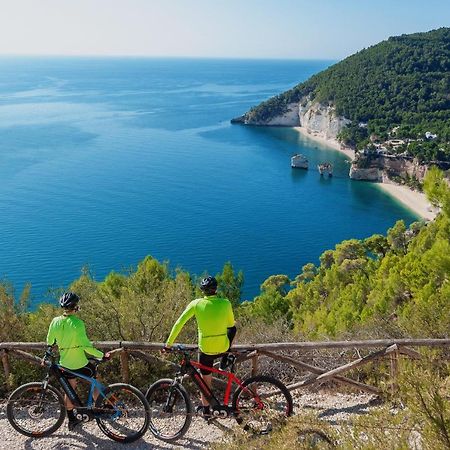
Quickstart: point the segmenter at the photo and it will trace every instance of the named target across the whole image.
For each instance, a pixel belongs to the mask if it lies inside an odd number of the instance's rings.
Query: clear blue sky
[[[2,2],[0,21],[0,54],[125,55],[264,58],[302,58],[339,59],[394,35],[428,30],[450,25],[450,0],[209,0],[8,0]]]

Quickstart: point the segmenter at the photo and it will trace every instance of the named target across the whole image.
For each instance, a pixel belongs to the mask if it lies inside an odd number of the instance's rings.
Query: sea
[[[317,263],[321,254],[343,240],[384,233],[400,218],[411,224],[417,217],[373,183],[353,181],[348,178],[349,164],[344,155],[299,135],[294,129],[232,125],[229,121],[262,101],[288,89],[329,66],[334,61],[308,60],[183,59],[65,57],[0,57],[0,278],[12,284],[18,297],[26,283],[31,283],[31,306],[53,299],[55,290],[68,287],[86,269],[100,282],[110,271],[127,272],[147,255],[168,262],[172,271],[181,268],[199,276],[204,273],[215,274],[229,261],[236,271],[242,270],[245,278],[243,298],[251,300],[259,293],[259,285],[271,274],[286,274],[293,278],[307,262]],[[290,168],[290,157],[300,152],[310,160],[309,171]],[[332,162],[334,177],[321,177],[315,167],[320,162]]]

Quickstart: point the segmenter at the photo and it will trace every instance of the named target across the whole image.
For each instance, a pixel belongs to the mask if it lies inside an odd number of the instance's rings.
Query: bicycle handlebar
[[[198,345],[192,348],[187,348],[185,345],[181,344],[175,344],[171,346],[162,348],[164,349],[161,350],[168,353],[173,353],[177,352],[188,353],[193,352],[199,350],[199,349]],[[246,354],[251,352],[251,350],[247,350],[235,349],[231,348],[227,351],[222,353],[225,354]]]

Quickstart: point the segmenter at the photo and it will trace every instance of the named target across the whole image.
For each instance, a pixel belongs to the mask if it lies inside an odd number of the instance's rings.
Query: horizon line
[[[292,61],[306,60],[311,61],[339,61],[345,58],[315,57],[279,57],[269,56],[265,57],[253,56],[205,56],[187,55],[183,56],[179,55],[152,55],[138,54],[134,55],[124,54],[73,54],[51,53],[34,54],[20,53],[0,53],[0,58],[18,58],[22,57],[27,58],[109,58],[148,59],[194,59],[217,60],[269,60]]]

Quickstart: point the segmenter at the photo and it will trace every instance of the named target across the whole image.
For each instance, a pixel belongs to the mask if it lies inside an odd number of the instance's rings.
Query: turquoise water
[[[245,295],[248,299],[257,294],[261,282],[270,274],[285,273],[293,277],[306,262],[316,262],[321,253],[346,238],[362,238],[377,232],[383,233],[400,218],[410,223],[416,217],[373,184],[348,180],[348,162],[344,156],[300,137],[295,130],[278,128],[251,128],[230,125],[229,121],[260,101],[291,86],[330,65],[325,61],[275,61],[79,58],[1,58],[0,66],[0,278],[7,278],[20,290],[26,282],[31,282],[34,303],[42,301],[48,288],[65,286],[80,275],[81,267],[88,264],[97,280],[112,270],[122,270],[137,263],[148,254],[197,274],[206,270],[216,274],[227,260],[245,273]],[[331,161],[335,166],[335,176],[330,179],[320,178],[315,170],[303,171],[290,169],[290,156],[298,151],[308,156],[312,168],[320,161]]]

